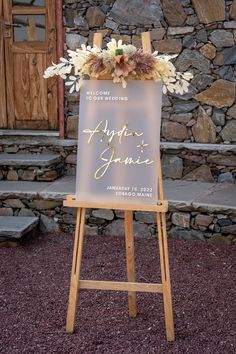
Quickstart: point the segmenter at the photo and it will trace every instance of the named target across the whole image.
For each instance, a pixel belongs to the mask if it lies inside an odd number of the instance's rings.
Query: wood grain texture
[[[231,5],[230,13],[231,17],[236,18],[236,0],[233,0],[232,7]]]
[[[30,88],[29,65],[29,54],[16,54],[13,56],[13,60],[14,72],[18,74],[13,76],[14,98],[15,116],[16,120],[31,120],[31,116],[30,93]]]
[[[19,6],[14,6],[12,9],[12,13],[15,15],[23,15],[32,14],[30,15],[45,14],[46,12],[46,11],[45,7],[37,6],[39,7]],[[46,0],[47,3],[48,0]],[[10,0],[6,0],[8,1]]]
[[[223,0],[212,0],[208,1],[204,0],[192,0],[193,5],[197,14],[198,18],[201,23],[207,24],[212,22],[221,21],[225,20],[225,1]]]
[[[127,278],[128,282],[135,282],[135,263],[134,246],[133,225],[133,212],[131,211],[125,211],[125,232],[126,254],[126,262]],[[129,291],[128,294],[128,300],[129,316],[132,317],[136,317],[137,315],[136,293],[133,291]]]
[[[169,264],[168,249],[167,245],[166,222],[165,223],[166,217],[166,213],[157,213],[158,238],[160,261],[161,272],[163,289],[163,296],[164,310],[165,318],[166,332],[166,336],[168,341],[174,341],[175,339],[174,329],[173,314],[172,304],[171,289],[170,279]]]
[[[29,97],[31,109],[31,120],[48,120],[47,101],[47,83],[43,76],[43,72],[46,65],[46,56],[43,54],[29,54],[29,71],[30,93]]]
[[[150,32],[143,32],[141,35],[142,45],[144,53],[145,52],[151,53],[152,52],[151,41]]]
[[[23,53],[21,54],[30,53],[42,53],[46,54],[47,52],[47,46],[46,42],[33,42],[33,43],[25,41],[21,41],[23,42],[14,42],[12,46],[12,53]]]
[[[79,280],[79,285],[81,289],[87,289],[108,290],[120,291],[137,292],[135,291],[144,292],[148,292],[161,293],[163,292],[162,285],[163,284],[149,283],[145,283],[127,282],[123,282],[103,281],[83,280]]]
[[[93,39],[93,46],[96,47],[101,48],[102,44],[102,33],[95,33]]]
[[[5,78],[5,74],[4,65],[1,63],[4,63],[4,49],[3,28],[3,20],[2,22],[3,14],[3,0],[0,0],[0,64],[0,114],[0,128],[7,128],[7,122],[6,101]]]
[[[77,301],[78,297],[79,283],[81,265],[82,257],[83,246],[84,232],[84,228],[86,209],[84,208],[78,208],[77,211],[76,226],[74,246],[73,255],[72,268],[71,277],[70,290],[68,307],[66,327],[66,331],[73,334],[74,330],[76,311]]]
[[[11,37],[4,38],[5,61],[5,67],[6,87],[6,91],[7,113],[7,118],[8,126],[6,126],[10,129],[14,129],[15,128],[15,124],[14,93],[13,80],[14,70],[14,66],[13,59],[12,50],[11,50],[13,42],[12,37],[12,28],[8,29],[8,30],[11,35]],[[12,20],[12,10],[11,1],[3,1],[3,5],[4,21],[6,21],[11,22]]]
[[[164,212],[168,211],[168,202],[167,200],[163,200],[159,201],[157,205],[141,204],[128,204],[114,203],[110,203],[102,204],[98,202],[82,201],[77,200],[75,195],[68,195],[66,200],[64,200],[64,206],[80,207],[93,208],[115,209],[118,210],[120,209],[125,210],[150,211],[159,212],[163,211]]]
[[[49,129],[48,122],[49,121],[43,120],[36,121],[28,120],[15,120],[15,128],[18,129],[26,130],[30,129],[35,130],[47,130]]]
[[[14,91],[15,113],[15,119],[19,121],[24,121],[24,125],[25,129],[32,129],[32,126],[38,126],[38,124],[31,124],[31,121],[47,120],[47,84],[42,75],[43,70],[46,64],[46,56],[43,54],[14,54],[14,72],[16,73],[13,78],[14,82]],[[47,124],[43,126],[49,126]]]

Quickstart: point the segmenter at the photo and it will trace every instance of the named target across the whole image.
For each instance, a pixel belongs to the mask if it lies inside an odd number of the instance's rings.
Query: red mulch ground
[[[65,325],[72,253],[72,236],[63,234],[51,234],[24,244],[16,248],[0,248],[0,311],[0,352],[6,354],[25,353],[29,354],[52,353],[74,354],[87,353],[147,354],[151,353],[236,354],[236,330],[235,246],[215,246],[199,241],[169,241],[169,248],[173,294],[173,299],[176,339],[175,343],[168,343],[165,338],[162,298],[160,294],[138,294],[138,304],[139,314],[136,319],[130,319],[127,315],[127,294],[118,292],[82,291],[79,300],[79,310],[76,322],[76,332],[72,335],[66,334]],[[87,237],[84,251],[83,278],[125,279],[124,241],[120,237]],[[136,242],[136,265],[139,281],[157,281],[160,277],[155,241],[139,239]]]

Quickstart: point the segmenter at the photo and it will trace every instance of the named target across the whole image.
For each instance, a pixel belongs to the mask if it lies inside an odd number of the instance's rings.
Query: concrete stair
[[[4,216],[0,216],[0,241],[10,240],[14,240],[19,239],[26,235],[35,230],[39,222],[39,218],[37,217],[24,217]]]
[[[56,179],[62,175],[63,171],[63,166],[62,162],[61,155],[57,154],[40,154],[8,153],[0,153],[0,178],[4,180],[27,180],[31,181],[35,180],[40,181],[52,181]]]
[[[217,212],[222,211],[231,212],[236,214],[236,185],[228,183],[221,184],[217,183],[210,183],[174,180],[164,180],[164,189],[165,197],[169,202],[169,208],[173,211],[177,210],[186,211],[192,209],[204,212]],[[46,182],[10,181],[1,181],[0,186],[0,201],[1,199],[3,204],[5,199],[27,199],[31,200],[35,199],[39,200],[58,201],[63,201],[67,195],[75,193],[75,176],[65,176],[51,183],[50,182]]]
[[[3,166],[12,166],[17,167],[32,166],[47,167],[51,165],[52,164],[60,162],[61,158],[60,155],[48,154],[13,154],[2,153],[1,155],[0,153],[0,165]]]
[[[59,137],[59,133],[58,131],[38,130],[23,130],[5,129],[0,129],[0,137],[22,137],[24,138],[28,136],[29,137]]]

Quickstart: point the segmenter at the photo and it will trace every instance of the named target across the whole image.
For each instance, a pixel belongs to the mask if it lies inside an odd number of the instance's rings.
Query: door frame
[[[0,66],[0,115],[3,128],[7,128],[7,119],[6,100],[6,88],[5,67],[5,61],[4,40],[4,33],[3,12],[3,0],[0,0],[0,62],[4,64]]]
[[[57,59],[58,61],[60,57],[64,57],[64,39],[63,18],[63,5],[62,0],[57,0],[56,3],[56,14],[57,36]],[[60,139],[64,139],[65,137],[65,121],[64,114],[65,116],[64,99],[64,93],[65,89],[64,82],[62,78],[58,77],[58,111],[59,127]]]

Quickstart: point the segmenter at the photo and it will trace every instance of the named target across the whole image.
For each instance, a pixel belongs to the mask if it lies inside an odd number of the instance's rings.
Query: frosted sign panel
[[[130,81],[125,89],[120,84],[115,84],[111,81],[90,80],[85,81],[81,89],[80,100],[78,147],[76,187],[76,198],[80,201],[86,201],[98,202],[102,205],[107,203],[146,204],[157,204],[157,163],[159,154],[162,88],[161,82],[145,81]]]

